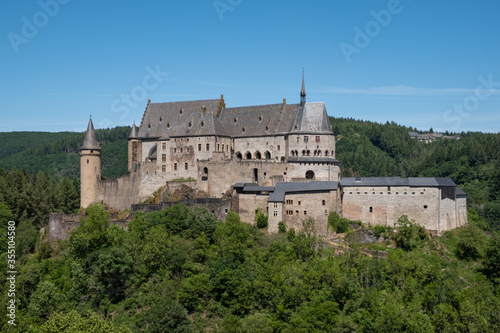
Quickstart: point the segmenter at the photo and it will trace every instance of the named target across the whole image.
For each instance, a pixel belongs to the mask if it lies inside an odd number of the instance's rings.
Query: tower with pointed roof
[[[98,201],[98,182],[101,178],[101,149],[98,143],[92,120],[91,118],[90,118],[82,146],[80,148],[80,167],[81,189],[81,208],[87,208],[92,203]]]
[[[304,78],[304,68],[302,71],[302,85],[300,95],[300,101],[301,105],[305,104],[306,102],[306,94]]]
[[[142,153],[140,141],[139,142],[138,130],[136,126],[135,121],[132,127],[132,129],[128,137],[128,170],[130,171],[134,162],[137,162],[141,160],[140,157]]]

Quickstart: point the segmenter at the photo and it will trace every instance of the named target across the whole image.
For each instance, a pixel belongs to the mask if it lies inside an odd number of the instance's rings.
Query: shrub
[[[380,237],[386,230],[386,227],[385,226],[381,226],[377,225],[379,226],[375,226],[373,230],[374,234],[376,237]]]
[[[257,227],[261,229],[264,228],[268,227],[268,217],[259,210],[256,214],[255,220],[256,222]]]
[[[335,212],[331,212],[328,217],[328,227],[334,231],[338,233],[345,233],[349,228],[351,221],[345,218],[340,218],[339,214]]]
[[[278,231],[281,233],[285,233],[286,231],[286,224],[282,221],[281,220],[278,224]]]

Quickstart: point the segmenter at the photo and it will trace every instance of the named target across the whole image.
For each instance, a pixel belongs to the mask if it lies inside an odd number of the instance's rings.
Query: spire
[[[90,118],[87,130],[85,134],[84,140],[82,145],[79,150],[98,150],[102,149],[99,146],[93,124],[92,119]]]
[[[300,94],[300,100],[301,104],[306,102],[306,94],[304,78],[304,69],[302,69],[302,86]]]
[[[138,137],[138,133],[137,128],[135,124],[135,123],[134,121],[132,128],[132,129],[128,137],[128,139],[137,139]]]

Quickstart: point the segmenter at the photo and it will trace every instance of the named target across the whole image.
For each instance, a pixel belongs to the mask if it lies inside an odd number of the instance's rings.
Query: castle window
[[[220,144],[217,144],[217,151],[220,151]]]
[[[174,171],[177,171],[177,163],[174,163],[173,168],[174,166]]]
[[[307,156],[310,156],[311,152],[310,154],[310,150],[307,150]]]
[[[325,216],[329,215],[328,214],[328,211],[326,209],[325,211]]]
[[[192,122],[189,122],[188,125],[189,128],[193,127],[192,126]]]
[[[415,195],[415,192],[412,192],[412,195]]]
[[[304,215],[307,215],[307,211],[304,210]]]
[[[208,142],[206,145],[206,151],[209,151],[210,149],[210,145]]]
[[[424,209],[427,209],[429,207],[426,205],[424,205]]]
[[[265,159],[271,159],[271,155],[269,151],[266,151],[265,154]]]
[[[162,143],[162,150],[166,150],[166,143]]]
[[[162,154],[162,162],[166,162],[166,154]]]
[[[237,122],[237,118],[233,118],[235,119],[233,121],[235,125]]]
[[[265,128],[266,133],[267,131],[268,133],[269,128],[267,125]]]
[[[247,160],[251,160],[252,158],[251,153],[249,152],[246,153],[246,158]]]
[[[373,207],[369,207],[371,208],[369,210],[371,214],[373,211]]]
[[[263,121],[262,120],[262,116],[259,116],[259,122]]]
[[[286,202],[287,205],[292,205],[293,204],[293,200],[287,199]]]
[[[258,150],[255,154],[255,158],[257,159],[261,159],[262,157],[260,152]]]
[[[305,178],[310,180],[314,179],[315,175],[314,171],[310,170],[306,172],[305,177]]]
[[[293,215],[293,210],[286,210],[286,215]]]
[[[277,209],[278,207],[278,205],[275,201],[274,206],[274,208]]]
[[[292,149],[291,154],[291,156],[295,156],[295,153]]]
[[[242,159],[242,154],[239,152],[236,153],[236,158],[240,160]]]
[[[185,170],[188,170],[188,163],[186,162],[184,166],[185,166]]]
[[[202,148],[201,144],[198,144],[198,150],[199,152],[203,149]]]
[[[166,171],[166,165],[162,165],[162,172],[165,173]]]
[[[364,192],[365,195],[369,193],[368,192]]]
[[[316,136],[316,138],[315,139],[318,144],[320,141],[320,136]]]
[[[423,193],[425,192],[420,192],[421,195],[425,194]]]
[[[162,123],[162,117],[160,117],[159,122]]]
[[[201,121],[201,127],[204,127],[204,121]]]
[[[322,205],[325,206],[326,204],[326,200],[322,200]]]
[[[280,151],[280,145],[278,145],[277,148],[278,151]]]
[[[180,151],[182,154],[183,152],[183,148],[181,146]]]
[[[170,123],[167,123],[167,128],[170,128]]]
[[[328,156],[329,154],[329,152],[327,151],[325,151],[325,156]]]
[[[186,147],[186,153],[190,152],[189,151],[189,147]]]
[[[308,143],[308,136],[304,136],[304,143]]]
[[[296,215],[299,215],[300,214],[298,210],[295,211]]]
[[[302,156],[305,156],[306,152],[304,149],[302,152]]]
[[[387,191],[391,191],[391,187],[389,185],[387,188]]]
[[[301,205],[301,201],[298,201],[298,205]]]
[[[179,114],[182,115],[183,113],[183,109],[180,109]]]
[[[87,159],[87,164],[89,164],[89,159]]]
[[[242,133],[245,133],[246,131],[245,127],[242,128]]]
[[[177,152],[177,148],[174,147],[173,150],[175,154]]]
[[[151,124],[148,124],[148,130],[152,129],[151,128]]]
[[[273,216],[276,217],[278,216],[278,212],[276,210],[273,212]]]

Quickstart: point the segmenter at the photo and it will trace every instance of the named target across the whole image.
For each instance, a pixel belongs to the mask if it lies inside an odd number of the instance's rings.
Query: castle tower
[[[300,94],[300,104],[302,105],[306,103],[306,94],[304,78],[304,68],[302,71],[302,86]]]
[[[140,142],[138,138],[138,130],[134,122],[132,129],[128,137],[128,170],[130,171],[134,162],[138,162],[140,160],[141,152],[141,146]]]
[[[96,135],[91,118],[90,119],[83,143],[80,149],[80,167],[81,189],[81,207],[86,208],[92,203],[96,202],[98,197],[97,194],[97,184],[101,177],[101,161],[100,159],[101,149],[98,143]]]

